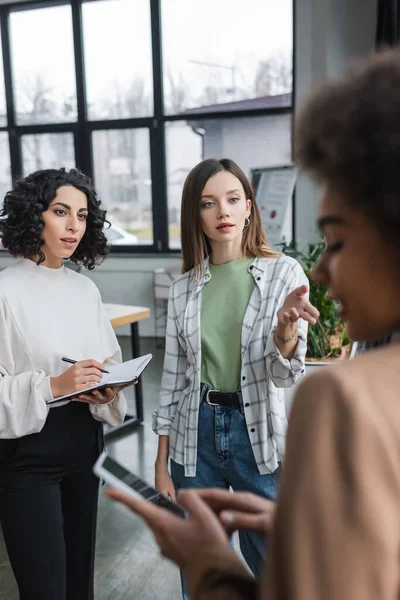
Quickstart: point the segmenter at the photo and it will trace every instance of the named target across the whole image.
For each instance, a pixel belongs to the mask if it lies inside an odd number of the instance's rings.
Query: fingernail
[[[223,521],[228,522],[233,522],[234,520],[234,516],[232,512],[228,511],[223,511],[222,513],[221,511],[220,517]]]

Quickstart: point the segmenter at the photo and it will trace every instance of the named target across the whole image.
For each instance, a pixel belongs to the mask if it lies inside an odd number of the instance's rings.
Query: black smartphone
[[[135,497],[147,500],[158,506],[165,508],[169,510],[178,516],[184,518],[186,515],[184,508],[172,501],[167,497],[141,479],[112,458],[104,451],[96,462],[93,468],[94,473],[100,478],[113,487],[121,490]]]

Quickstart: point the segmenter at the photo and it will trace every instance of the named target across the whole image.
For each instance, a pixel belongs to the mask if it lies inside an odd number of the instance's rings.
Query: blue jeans
[[[184,473],[184,467],[171,459],[171,475],[176,489],[185,488],[203,488],[216,487],[226,489],[231,488],[235,491],[245,491],[254,493],[269,499],[276,500],[278,484],[278,478],[277,471],[271,474],[261,475],[258,470],[253,453],[242,408],[231,408],[223,406],[210,406],[205,402],[201,402],[198,423],[198,443],[196,477],[186,477]],[[265,550],[265,539],[255,533],[240,531],[239,535],[240,547],[243,556],[254,575],[259,576],[262,572]],[[206,386],[202,386],[201,401],[207,389]]]

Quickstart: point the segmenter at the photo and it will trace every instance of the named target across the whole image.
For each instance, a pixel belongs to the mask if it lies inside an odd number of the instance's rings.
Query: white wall
[[[278,114],[269,116],[236,118],[219,121],[205,121],[203,125],[206,131],[204,139],[204,157],[228,157],[237,162],[245,173],[249,176],[253,168],[291,164],[291,142],[290,138],[291,126],[291,114]]]
[[[339,75],[343,70],[347,62],[352,58],[367,54],[374,49],[377,12],[377,0],[295,0],[296,21],[295,44],[296,63],[295,84],[295,110],[300,107],[311,90],[327,78]],[[317,234],[315,229],[316,211],[318,192],[308,177],[300,176],[296,189],[296,236],[301,244],[316,239]]]

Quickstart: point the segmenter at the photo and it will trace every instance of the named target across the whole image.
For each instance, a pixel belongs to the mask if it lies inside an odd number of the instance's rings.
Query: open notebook
[[[98,385],[92,386],[78,392],[75,392],[46,401],[47,404],[51,404],[62,401],[71,399],[77,397],[81,394],[85,394],[95,390],[101,390],[107,387],[117,386],[134,383],[152,358],[152,354],[148,354],[119,364],[105,366],[109,372],[109,373],[103,375],[101,382]]]

